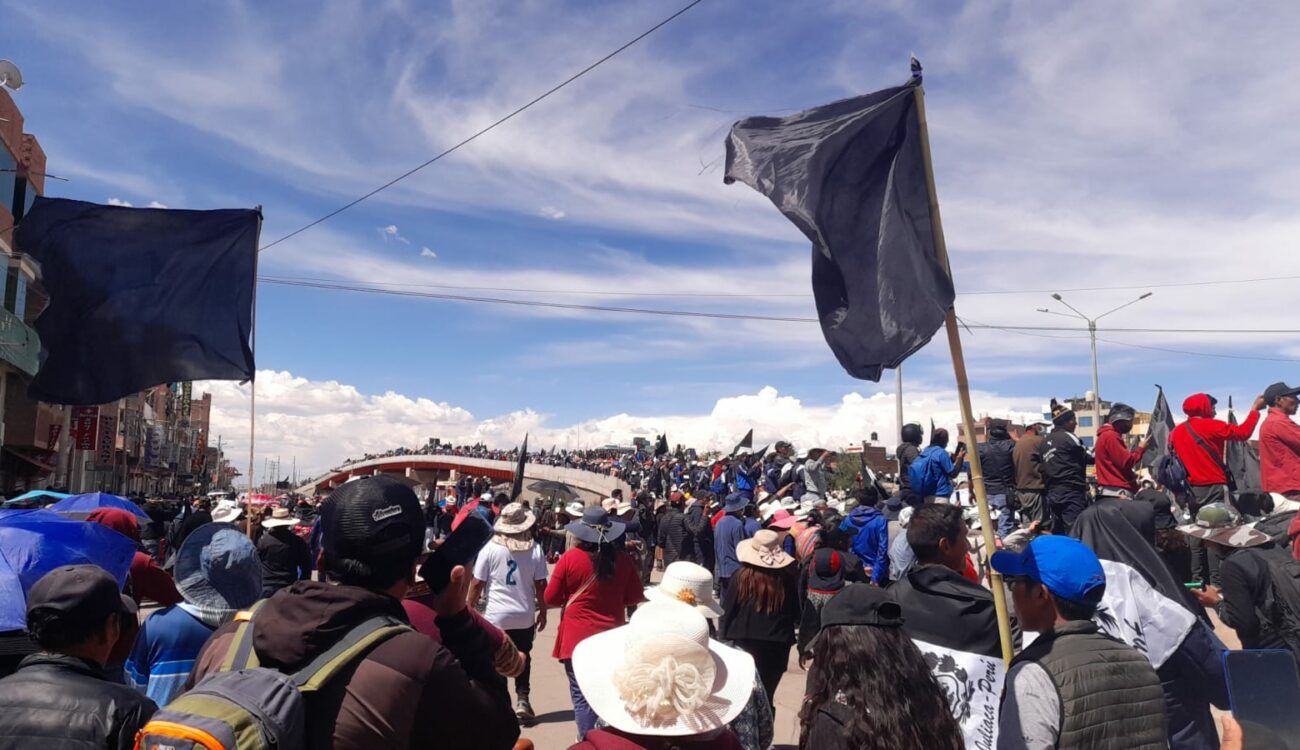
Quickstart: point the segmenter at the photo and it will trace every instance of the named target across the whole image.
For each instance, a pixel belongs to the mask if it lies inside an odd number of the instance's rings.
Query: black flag
[[[50,303],[34,323],[42,343],[41,366],[28,389],[30,398],[57,404],[92,405],[106,403],[162,383],[210,379],[250,380],[256,370],[250,343],[260,212],[256,210],[221,210],[205,211],[127,208],[39,197],[16,230],[16,248],[40,261]]]
[[[732,455],[738,455],[742,448],[748,448],[752,449],[753,443],[753,430],[751,428],[737,445],[733,451]]]
[[[954,288],[947,268],[939,262],[933,238],[928,188],[914,87],[906,85],[816,107],[787,117],[752,117],[735,123],[726,143],[725,183],[741,181],[768,197],[812,242],[812,285],[823,334],[842,367],[853,377],[879,382],[883,369],[896,367],[930,340],[954,303]]]
[[[666,433],[659,436],[656,446],[654,450],[654,454],[656,457],[668,454],[670,451],[668,443],[666,439]]]
[[[1140,465],[1150,470],[1154,474],[1160,460],[1168,454],[1169,446],[1169,437],[1175,425],[1173,418],[1161,386],[1157,385],[1158,392],[1155,405],[1153,409],[1148,432],[1152,439],[1151,445],[1145,453]]]
[[[1225,463],[1235,482],[1237,489],[1243,491],[1258,491],[1262,489],[1260,475],[1260,461],[1258,450],[1247,441],[1239,441],[1231,440],[1226,442],[1225,449]],[[1232,400],[1230,396],[1228,423],[1235,426],[1237,422],[1232,406]]]
[[[520,449],[516,468],[514,472],[510,494],[510,502],[516,501],[522,492],[525,466],[527,455],[528,436],[527,433]]]

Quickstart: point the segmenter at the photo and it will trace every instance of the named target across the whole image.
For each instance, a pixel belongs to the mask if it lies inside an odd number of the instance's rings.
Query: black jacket
[[[155,703],[140,692],[125,685],[109,682],[100,667],[76,657],[42,652],[26,657],[15,674],[0,680],[0,746],[49,750],[104,748],[111,750],[128,750],[133,747],[135,734],[157,710]]]
[[[306,543],[294,533],[291,527],[277,527],[265,531],[257,541],[257,551],[261,564],[263,588],[262,596],[267,598],[298,580],[310,578],[314,566],[310,549]]]
[[[992,594],[989,590],[968,580],[958,573],[944,566],[931,564],[914,567],[888,590],[902,609],[904,618],[904,630],[909,637],[941,647],[995,658],[1001,656],[1000,638]]]
[[[664,513],[657,526],[657,546],[663,549],[663,562],[665,566],[680,561],[700,563],[699,555],[685,525],[685,516],[681,510],[669,507]]]
[[[719,622],[719,636],[726,641],[742,640],[761,641],[789,644],[795,644],[795,632],[801,616],[801,604],[796,580],[797,572],[788,567],[779,571],[784,593],[782,606],[775,613],[759,612],[750,601],[740,601],[737,596],[739,588],[734,579],[725,592],[722,604],[724,613]]]
[[[1093,462],[1093,458],[1075,435],[1059,428],[1048,435],[1042,448],[1041,473],[1048,489],[1056,487],[1066,487],[1082,490],[1087,490],[1086,466]]]
[[[1006,436],[1006,432],[1002,430],[1000,439],[997,433],[991,433],[987,442],[978,444],[978,449],[983,472],[986,494],[991,495],[1012,495],[1016,489],[1016,469],[1013,459],[1013,452],[1017,443]]]

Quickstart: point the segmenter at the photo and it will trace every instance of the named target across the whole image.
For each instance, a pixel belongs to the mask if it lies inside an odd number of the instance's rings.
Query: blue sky
[[[790,3],[707,0],[658,33],[514,120],[374,199],[265,252],[263,275],[355,281],[420,291],[451,291],[421,284],[477,288],[472,294],[555,301],[808,317],[808,244],[760,195],[721,182],[723,139],[732,121],[752,114],[779,114],[904,81],[910,52],[922,58],[940,199],[959,292],[1118,286],[1292,275],[1300,198],[1297,8],[1244,2],[1229,15],[1209,3]],[[139,11],[68,3],[1,3],[0,54],[19,63],[29,84],[14,96],[48,153],[51,195],[186,208],[264,206],[264,242],[275,239],[425,160],[599,58],[681,6],[679,2],[476,2],[181,5]],[[300,455],[306,467],[434,434],[511,445],[530,430],[545,443],[591,444],[667,428],[693,442],[726,444],[748,428],[828,443],[893,431],[891,385],[856,382],[841,372],[814,325],[668,318],[437,302],[263,284],[258,305],[259,427],[267,455]],[[1295,363],[1190,356],[1132,346],[1300,361],[1300,335],[1109,334],[1101,347],[1103,395],[1148,407],[1156,381],[1176,400],[1197,389],[1247,400],[1271,381],[1294,378]],[[980,329],[964,339],[979,411],[1021,413],[1090,387],[1086,337],[1066,331],[1036,336]],[[1290,328],[1289,281],[1157,289],[1155,297],[1108,319],[1115,325],[1205,328]],[[942,337],[907,364],[910,418],[956,421],[949,356]],[[959,296],[958,313],[971,321],[1008,324],[1071,323],[1034,312],[1050,302],[1046,293]],[[219,428],[242,433],[245,392],[216,383]],[[1092,314],[1122,304],[1142,290],[1067,293],[1073,304]],[[485,287],[542,290],[528,293],[477,291]]]

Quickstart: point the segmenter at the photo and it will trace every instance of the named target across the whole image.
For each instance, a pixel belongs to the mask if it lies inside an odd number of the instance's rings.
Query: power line
[[[368,282],[369,285],[417,288],[430,288],[469,291],[511,292],[520,293],[574,296],[606,296],[682,298],[699,296],[698,291],[671,292],[648,291],[642,292],[528,288],[400,282]],[[1016,290],[983,290],[958,292],[957,296],[1009,295],[1066,292],[1127,290],[1251,283],[1283,280],[1300,279],[1298,275],[1263,278],[1187,282],[1147,285]],[[769,298],[812,299],[811,293],[785,293],[773,292],[743,293],[707,292],[709,297],[762,299]],[[347,279],[311,277],[289,277],[278,276],[269,278],[308,281],[347,283]]]
[[[1250,355],[1238,355],[1192,351],[1176,349],[1105,339],[1100,337],[1096,340],[1107,343],[1127,347],[1183,355],[1238,360],[1249,360],[1273,362],[1282,362],[1293,363],[1300,362],[1298,358],[1267,357]]]
[[[800,323],[818,323],[818,318],[786,316],[774,316],[732,313],[580,304],[416,291],[403,289],[384,288],[360,284],[311,281],[274,277],[259,277],[259,282],[279,285],[378,294],[407,297],[559,309],[667,316]],[[1300,329],[1217,329],[1143,328],[1099,328],[1098,330],[1114,333],[1243,334],[1300,334]],[[1011,325],[973,322],[968,320],[967,327],[974,329],[991,329],[1012,331],[1065,332],[1086,332],[1087,328],[1064,326]]]
[[[307,230],[355,206],[429,166],[532,107],[541,101],[582,77],[592,70],[634,45],[699,4],[702,0],[693,0],[685,6],[629,41],[565,80],[506,115],[428,160],[352,201],[299,228],[261,247],[258,252],[264,251]]]

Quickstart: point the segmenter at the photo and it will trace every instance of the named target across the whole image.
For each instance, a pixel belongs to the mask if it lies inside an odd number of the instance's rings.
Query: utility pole
[[[1099,430],[1102,423],[1101,419],[1097,348],[1096,332],[1097,328],[1097,321],[1117,311],[1153,296],[1153,292],[1147,292],[1136,298],[1095,317],[1091,318],[1064,300],[1059,293],[1051,294],[1052,298],[1072,311],[1074,316],[1040,307],[1039,312],[1083,319],[1088,325],[1091,347],[1093,394],[1094,430]]]
[[[896,433],[893,438],[896,440],[901,440],[901,429],[904,424],[903,395],[903,378],[901,364],[895,368],[896,378],[896,396],[895,400],[896,420]]]

